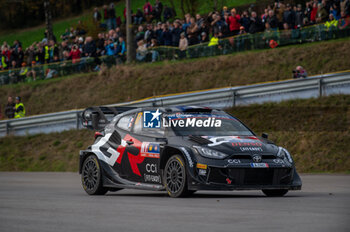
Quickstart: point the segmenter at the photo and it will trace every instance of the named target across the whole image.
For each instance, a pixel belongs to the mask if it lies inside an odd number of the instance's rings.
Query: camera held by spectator
[[[295,70],[292,71],[293,75],[293,78],[305,78],[307,77],[307,73],[305,69],[301,66],[297,66]]]

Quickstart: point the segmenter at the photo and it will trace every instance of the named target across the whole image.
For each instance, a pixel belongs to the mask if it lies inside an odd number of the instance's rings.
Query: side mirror
[[[156,142],[158,142],[162,143],[167,144],[168,142],[167,138],[156,138]]]
[[[261,137],[265,139],[268,139],[268,134],[266,133],[262,133],[262,136]]]

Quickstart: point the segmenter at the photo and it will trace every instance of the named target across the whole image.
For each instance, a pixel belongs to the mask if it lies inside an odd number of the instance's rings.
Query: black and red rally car
[[[79,170],[84,190],[91,195],[104,194],[108,191],[114,191],[126,188],[149,190],[166,190],[171,197],[179,197],[188,195],[198,190],[261,190],[268,196],[283,196],[290,190],[301,190],[302,181],[296,171],[293,159],[286,149],[277,146],[267,138],[267,134],[258,137],[238,119],[223,111],[202,107],[178,107],[141,108],[123,107],[91,107],[86,109],[82,115],[84,126],[96,130],[94,143],[88,149],[80,151],[80,165]]]

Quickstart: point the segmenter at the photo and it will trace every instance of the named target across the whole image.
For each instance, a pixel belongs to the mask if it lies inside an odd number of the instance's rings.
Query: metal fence
[[[212,90],[200,91],[163,96],[158,96],[144,100],[134,101],[110,105],[108,106],[134,106],[139,107],[181,105],[199,105],[217,108],[226,108],[236,106],[268,102],[278,102],[284,100],[303,98],[308,98],[332,95],[333,94],[350,94],[350,72],[341,73],[316,76],[304,79],[288,80],[269,83],[249,85],[249,86],[230,87]],[[0,121],[0,138],[9,134],[16,135],[27,135],[43,133],[59,132],[65,130],[81,128],[81,114],[82,110],[74,110],[70,111],[33,116],[18,119],[6,120]]]
[[[166,47],[168,46],[157,47],[153,49],[158,52],[160,60],[170,59],[169,60],[175,59],[194,58],[212,56],[229,54],[243,51],[261,49],[266,49],[271,47],[271,41],[275,41],[278,46],[307,43],[318,41],[332,40],[333,39],[348,37],[350,36],[350,28],[340,29],[333,27],[327,28],[322,24],[312,26],[298,29],[288,30],[271,30],[260,33],[252,34],[244,34],[222,39],[219,40],[219,44],[216,46],[210,46],[206,43],[190,46],[184,52],[175,47]]]
[[[6,70],[0,72],[0,85],[15,84],[19,82],[31,82],[37,80],[41,80],[64,76],[80,73],[85,73],[95,71],[97,71],[95,66],[103,64],[109,67],[116,65],[118,59],[112,56],[102,56],[104,57],[92,58],[82,58],[76,61],[77,62],[72,62],[71,60],[59,62],[40,65],[35,65],[31,67],[26,67]]]
[[[273,40],[280,46],[305,43],[328,40],[346,37],[350,37],[350,27],[342,30],[334,27],[327,28],[322,24],[304,28],[291,30],[274,30],[253,34],[245,34],[219,40],[219,46],[208,46],[208,43],[190,46],[185,51],[181,51],[176,47],[157,47],[151,50],[157,51],[159,60],[168,60],[204,57],[229,54],[242,51],[260,49],[270,48],[270,41]],[[67,61],[14,69],[0,71],[0,85],[13,84],[23,81],[28,82],[34,81],[34,75],[36,80],[50,79],[51,78],[65,76],[78,73],[85,73],[95,71],[97,65],[103,64],[109,67],[123,62],[123,59],[117,58],[113,56],[105,56],[96,58],[81,58],[78,62]],[[151,61],[151,52],[146,59],[146,61]]]

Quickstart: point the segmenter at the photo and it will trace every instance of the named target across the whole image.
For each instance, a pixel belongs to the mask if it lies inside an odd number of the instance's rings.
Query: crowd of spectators
[[[242,34],[251,34],[274,30],[290,30],[321,23],[328,27],[347,28],[350,24],[350,0],[315,0],[307,1],[305,5],[290,5],[279,1],[267,6],[261,14],[249,8],[241,12],[224,6],[221,11],[214,11],[204,15],[198,14],[194,15],[186,14],[183,19],[176,18],[176,12],[170,7],[157,0],[153,6],[147,0],[143,7],[132,13],[132,19],[136,29],[134,34],[137,60],[144,61],[148,56],[151,61],[156,61],[160,54],[151,48],[162,45],[167,46],[178,47],[180,51],[185,51],[189,46],[202,43],[211,46],[218,45],[219,39]],[[115,7],[113,3],[102,7],[102,9],[95,8],[93,12],[93,21],[106,31],[97,34],[97,38],[92,38],[83,23],[79,21],[77,25],[68,29],[60,36],[61,42],[57,42],[56,38],[49,39],[46,32],[41,42],[35,42],[27,48],[23,48],[20,41],[16,40],[11,45],[4,42],[1,47],[0,56],[0,70],[22,69],[13,78],[19,80],[36,80],[36,75],[34,67],[41,64],[70,60],[74,63],[93,56],[96,62],[95,70],[99,69],[99,57],[104,55],[113,56],[121,62],[125,59],[126,49],[125,38],[121,29],[126,17],[126,10],[123,16],[116,15]]]

